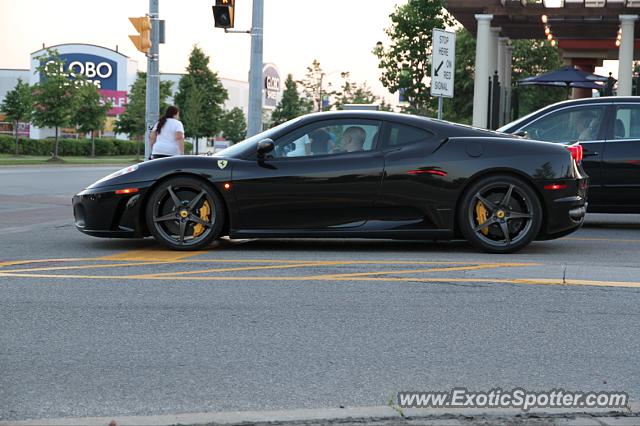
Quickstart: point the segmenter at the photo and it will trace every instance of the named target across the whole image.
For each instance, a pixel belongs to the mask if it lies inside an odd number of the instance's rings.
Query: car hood
[[[238,160],[223,156],[177,156],[148,161],[127,167],[102,178],[90,185],[87,189],[92,189],[101,187],[140,182],[156,181],[173,174],[190,174],[198,176],[213,182],[230,180],[233,163]]]

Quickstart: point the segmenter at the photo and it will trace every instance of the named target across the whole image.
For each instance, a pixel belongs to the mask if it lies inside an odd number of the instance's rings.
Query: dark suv
[[[568,144],[579,142],[583,147],[583,167],[590,178],[589,193],[589,212],[625,213],[640,213],[640,97],[600,97],[565,101],[548,106],[504,126],[497,130],[506,133],[519,134],[532,139]]]

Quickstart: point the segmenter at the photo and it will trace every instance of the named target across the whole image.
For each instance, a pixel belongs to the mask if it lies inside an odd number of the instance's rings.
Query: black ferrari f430
[[[165,246],[179,250],[201,249],[222,236],[233,238],[377,238],[439,240],[465,239],[481,250],[494,253],[515,252],[534,240],[555,239],[577,230],[584,221],[588,180],[580,164],[580,145],[567,146],[521,139],[498,133],[426,118],[383,112],[348,111],[306,115],[275,127],[211,156],[181,156],[150,161],[125,168],[92,184],[73,198],[75,223],[80,232],[99,237],[143,238],[150,235]]]

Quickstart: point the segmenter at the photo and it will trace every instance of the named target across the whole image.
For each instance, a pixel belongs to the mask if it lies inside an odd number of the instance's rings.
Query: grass
[[[0,166],[9,165],[65,165],[108,165],[106,164],[123,165],[132,164],[137,162],[135,156],[106,156],[95,157],[73,156],[59,157],[63,161],[56,162],[50,161],[51,157],[47,156],[19,156],[17,157],[11,154],[0,154]]]

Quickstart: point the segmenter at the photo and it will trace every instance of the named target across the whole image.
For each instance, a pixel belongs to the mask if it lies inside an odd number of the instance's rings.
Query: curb
[[[395,409],[388,406],[354,407],[341,408],[250,411],[212,412],[143,416],[122,416],[40,419],[12,421],[0,421],[0,426],[107,426],[114,420],[118,426],[157,426],[181,424],[217,424],[226,425],[277,422],[277,423],[327,421],[342,421],[350,419],[357,419],[362,423],[368,419],[374,421],[382,421],[414,419],[445,419],[454,420],[458,417],[464,418],[481,416],[488,417],[558,417],[583,414],[594,417],[617,416],[640,416],[640,404],[632,402],[628,410],[594,409],[573,410],[565,409],[535,409],[527,412],[517,409],[441,409],[431,408],[402,410],[402,414]]]

